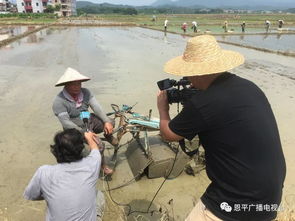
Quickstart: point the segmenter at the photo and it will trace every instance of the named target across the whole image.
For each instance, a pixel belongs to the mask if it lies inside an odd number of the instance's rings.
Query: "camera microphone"
[[[90,131],[89,126],[90,113],[87,111],[83,111],[81,112],[80,113],[80,118],[83,122],[85,126],[87,132],[88,132]]]

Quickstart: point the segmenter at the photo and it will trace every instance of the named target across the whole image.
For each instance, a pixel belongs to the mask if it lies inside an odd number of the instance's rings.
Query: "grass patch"
[[[57,19],[56,15],[47,13],[16,13],[12,14],[0,14],[0,24],[48,24],[57,21]]]
[[[47,24],[53,23],[57,21],[57,19],[24,19],[14,18],[16,19],[2,20],[1,18],[0,23],[0,24],[7,25],[20,24],[27,25],[25,24],[32,25],[30,24],[34,25]]]

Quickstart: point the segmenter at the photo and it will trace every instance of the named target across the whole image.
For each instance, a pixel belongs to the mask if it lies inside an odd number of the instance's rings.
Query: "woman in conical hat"
[[[117,146],[118,144],[117,140],[112,135],[113,126],[114,122],[109,118],[106,115],[101,106],[89,89],[85,88],[82,88],[82,82],[90,80],[90,78],[80,73],[76,70],[69,67],[60,78],[55,85],[56,87],[63,86],[63,89],[56,97],[53,104],[53,111],[59,120],[65,130],[66,129],[75,128],[82,132],[86,131],[88,129],[95,133],[99,133],[104,132],[104,134],[107,139],[112,145]],[[90,114],[89,124],[89,128],[86,128],[87,125],[83,121],[80,116],[81,112],[88,111],[89,107],[95,112]],[[111,174],[113,171],[109,168],[103,164],[105,174]]]

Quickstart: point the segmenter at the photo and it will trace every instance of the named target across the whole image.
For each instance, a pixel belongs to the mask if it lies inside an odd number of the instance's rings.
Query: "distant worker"
[[[164,30],[166,33],[167,29],[168,22],[167,18],[164,22]]]
[[[278,20],[278,28],[282,28],[284,23],[284,21],[282,20]]]
[[[246,24],[244,20],[241,25],[242,31],[242,32],[246,32],[245,31]]]
[[[197,23],[198,22],[194,21],[192,23],[192,28],[194,33],[198,32],[197,31]]]
[[[266,32],[269,32],[270,27],[270,23],[271,24],[269,20],[265,20],[265,26]]]
[[[152,21],[155,22],[156,22],[157,17],[155,16],[157,15],[153,15],[152,17]]]
[[[181,27],[181,29],[182,29],[185,34],[187,29],[187,24],[188,23],[184,22]]]
[[[228,22],[226,21],[225,20],[223,28],[225,33],[229,32],[228,31]]]

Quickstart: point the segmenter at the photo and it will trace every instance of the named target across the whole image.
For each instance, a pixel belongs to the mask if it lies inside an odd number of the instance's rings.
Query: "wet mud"
[[[257,35],[245,35],[233,36],[229,35],[225,36],[217,36],[217,38],[220,42],[234,45],[242,47],[246,47],[246,48],[259,50],[264,52],[273,53],[289,56],[295,57],[295,44],[290,44],[290,42],[294,42],[295,40],[295,34],[284,34],[280,33],[276,34],[269,34],[265,33],[267,34]]]

